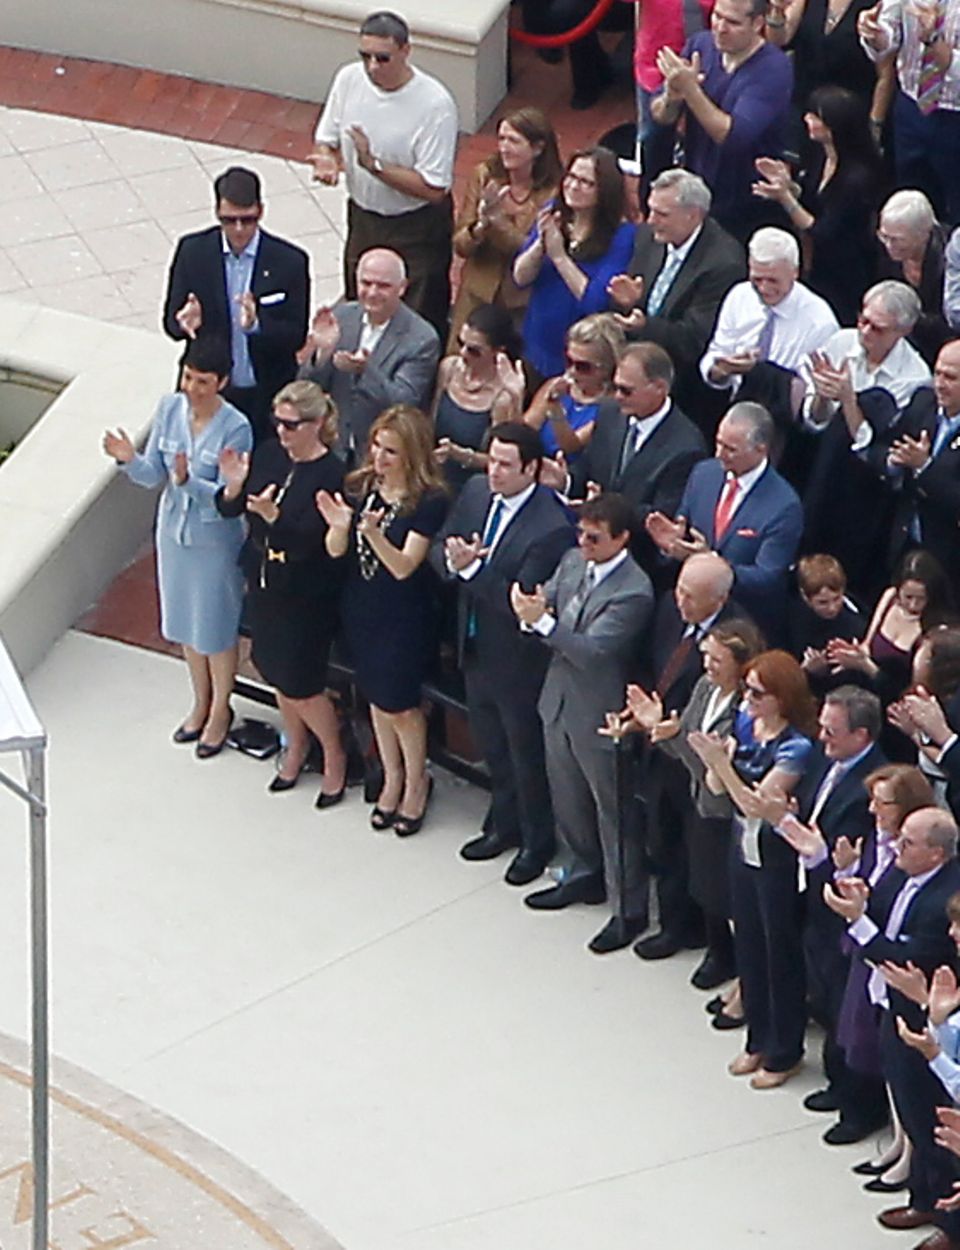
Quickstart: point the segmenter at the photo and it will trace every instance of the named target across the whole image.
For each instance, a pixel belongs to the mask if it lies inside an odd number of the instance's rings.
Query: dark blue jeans
[[[922,114],[914,101],[900,91],[894,103],[894,152],[896,179],[898,186],[920,189],[929,197],[940,221],[952,226],[960,224],[960,112],[940,108],[927,115]]]

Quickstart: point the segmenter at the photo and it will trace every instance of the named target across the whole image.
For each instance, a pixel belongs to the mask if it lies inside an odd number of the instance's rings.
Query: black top
[[[871,6],[871,0],[852,0],[840,21],[829,34],[825,32],[827,0],[807,0],[798,28],[787,50],[793,52],[794,84],[794,104],[801,112],[806,109],[810,95],[817,87],[829,84],[840,85],[860,96],[869,107],[876,80],[876,69],[861,47],[857,33],[858,14]]]

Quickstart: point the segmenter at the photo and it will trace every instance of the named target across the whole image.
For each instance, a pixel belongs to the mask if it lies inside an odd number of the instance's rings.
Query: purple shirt
[[[793,70],[788,56],[775,46],[765,43],[730,75],[723,67],[721,54],[715,47],[711,32],[695,34],[684,47],[682,56],[689,60],[693,52],[699,52],[704,92],[721,110],[732,117],[732,126],[724,142],[718,146],[706,133],[690,111],[686,110],[685,166],[703,177],[713,192],[713,215],[721,219],[737,215],[738,206],[756,204],[750,186],[757,178],[753,162],[760,156],[782,157],[783,140],[793,86]]]

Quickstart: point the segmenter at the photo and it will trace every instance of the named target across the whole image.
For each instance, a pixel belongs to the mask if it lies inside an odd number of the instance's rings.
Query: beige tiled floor
[[[15,293],[23,299],[128,325],[157,330],[166,274],[174,242],[182,233],[212,224],[212,178],[233,162],[254,168],[262,177],[266,207],[264,227],[298,241],[311,255],[314,302],[332,301],[339,293],[339,264],[343,209],[342,191],[311,186],[308,168],[278,158],[228,150],[209,144],[80,120],[0,107],[0,294]]]

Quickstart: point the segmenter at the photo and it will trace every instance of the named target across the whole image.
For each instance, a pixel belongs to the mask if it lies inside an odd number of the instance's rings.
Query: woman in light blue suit
[[[165,483],[157,514],[156,541],[162,632],[165,639],[182,645],[191,680],[194,703],[186,719],[173,734],[175,743],[196,742],[198,758],[209,758],[222,750],[233,717],[229,704],[236,669],[238,628],[242,603],[242,579],[237,560],[246,533],[243,518],[222,518],[215,505],[215,494],[224,483],[218,463],[225,448],[246,454],[252,447],[252,432],[247,418],[219,395],[229,378],[230,358],[226,345],[218,340],[198,339],[191,343],[184,358],[179,392],[161,398],[145,450],[139,454],[125,431],[105,432],[103,450],[116,460],[133,482],[149,488]]]

